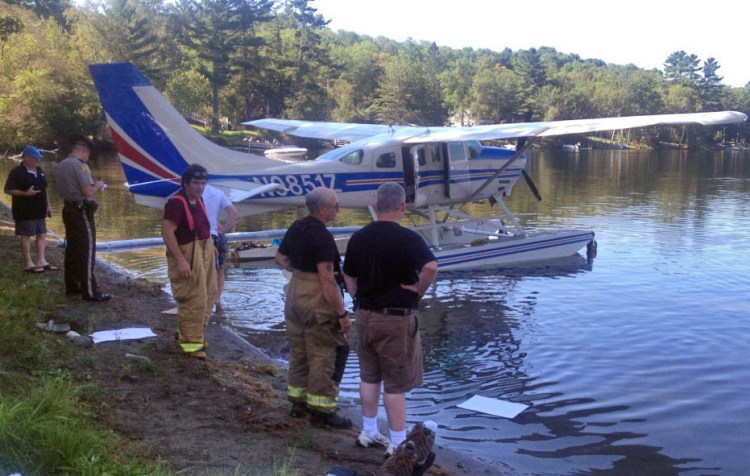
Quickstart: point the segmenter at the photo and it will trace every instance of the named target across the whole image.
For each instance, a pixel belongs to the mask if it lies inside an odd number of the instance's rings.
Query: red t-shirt
[[[201,203],[188,204],[188,209],[192,215],[195,229],[191,232],[184,203],[182,200],[173,197],[168,200],[165,206],[163,218],[177,225],[175,232],[175,236],[179,245],[184,245],[189,243],[196,239],[202,240],[210,238],[210,226],[208,218]],[[182,195],[187,200],[184,190],[180,190],[176,195]]]

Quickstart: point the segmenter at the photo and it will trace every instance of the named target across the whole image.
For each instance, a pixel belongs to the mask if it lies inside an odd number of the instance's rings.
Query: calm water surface
[[[556,263],[511,270],[498,269],[467,273],[441,273],[419,314],[426,357],[425,385],[409,395],[409,421],[432,419],[439,423],[439,444],[497,463],[500,471],[537,475],[639,474],[740,475],[748,473],[750,440],[750,265],[750,156],[701,153],[636,153],[624,151],[582,151],[578,154],[536,153],[532,174],[545,199],[538,204],[520,181],[508,203],[530,228],[579,227],[595,230],[599,255],[589,263],[582,255]],[[223,322],[275,356],[284,356],[283,321],[283,277],[278,269],[229,268]],[[93,169],[112,186],[102,194],[98,223],[101,241],[158,235],[161,212],[137,206],[119,184],[124,180],[116,160],[103,159]],[[167,283],[163,249],[100,256],[118,265]],[[483,415],[455,406],[475,394],[529,404],[530,408],[512,420]],[[296,215],[291,212],[242,220],[239,231],[286,227]],[[344,396],[357,398],[357,358],[351,358],[342,387]],[[362,213],[343,212],[336,225],[366,222]],[[49,225],[58,232],[63,230],[58,214]],[[10,162],[2,161],[2,173],[7,174]],[[43,164],[50,173],[55,164],[45,160]],[[489,213],[483,207],[475,207],[475,213]]]

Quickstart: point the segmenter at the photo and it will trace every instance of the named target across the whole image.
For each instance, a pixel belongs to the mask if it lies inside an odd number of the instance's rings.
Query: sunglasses
[[[204,172],[197,172],[190,175],[190,180],[207,180],[208,178],[208,173]]]

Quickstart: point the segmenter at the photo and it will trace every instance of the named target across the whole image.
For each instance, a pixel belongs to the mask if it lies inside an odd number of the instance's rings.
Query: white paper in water
[[[530,406],[528,405],[475,395],[468,400],[456,406],[475,411],[512,419]]]
[[[103,342],[112,341],[133,340],[154,337],[157,335],[149,328],[124,328],[124,329],[104,331],[101,331],[91,334],[94,344],[97,344]]]

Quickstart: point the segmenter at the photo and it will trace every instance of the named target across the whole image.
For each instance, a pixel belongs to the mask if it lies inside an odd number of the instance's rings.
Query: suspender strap
[[[170,198],[170,200],[177,199],[182,202],[187,220],[189,229],[195,241],[197,238],[197,234],[195,230],[195,222],[186,197],[182,195],[178,194]],[[207,211],[202,197],[198,197],[198,202],[205,216],[207,217]]]

